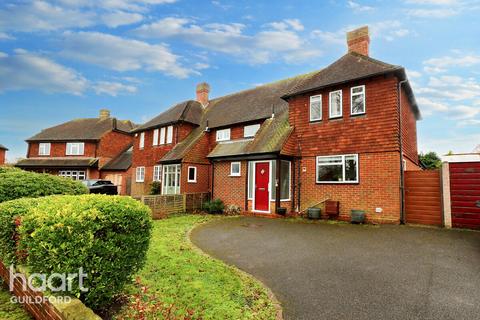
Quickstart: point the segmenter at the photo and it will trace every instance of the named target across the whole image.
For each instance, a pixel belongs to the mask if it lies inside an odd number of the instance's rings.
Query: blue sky
[[[158,114],[176,102],[194,98],[196,84],[202,81],[210,82],[214,97],[325,67],[346,52],[345,31],[367,24],[371,32],[371,56],[383,61],[404,66],[412,83],[423,117],[418,123],[419,150],[442,152],[470,152],[480,140],[480,0],[468,0],[340,1],[232,1],[226,0],[204,1],[170,0],[67,0],[45,1],[3,1],[0,5],[0,143],[10,148],[9,161],[26,155],[25,139],[44,128],[75,118],[96,117],[100,108],[109,108],[115,117],[141,123]]]

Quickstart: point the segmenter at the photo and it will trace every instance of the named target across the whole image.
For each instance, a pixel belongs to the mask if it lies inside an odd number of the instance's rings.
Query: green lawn
[[[183,215],[155,221],[152,238],[145,268],[138,274],[137,285],[130,287],[130,303],[117,314],[115,318],[120,319],[132,319],[144,315],[146,319],[260,319],[275,319],[276,311],[273,303],[268,296],[267,291],[259,282],[220,261],[211,258],[198,251],[189,241],[187,235],[188,231],[198,224],[223,217],[192,215]]]
[[[0,281],[0,320],[30,320],[32,319],[27,312],[23,309],[21,305],[12,303],[10,300],[12,296],[8,290],[4,288]]]

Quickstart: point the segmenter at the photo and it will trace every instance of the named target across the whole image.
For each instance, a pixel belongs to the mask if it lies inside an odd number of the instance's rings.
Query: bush
[[[33,198],[51,195],[60,194],[78,195],[88,193],[87,187],[80,182],[71,180],[72,179],[46,174],[42,174],[24,171],[17,168],[5,167],[0,167],[0,202],[3,202],[20,198],[27,197]]]
[[[232,204],[227,206],[224,211],[225,215],[239,215],[242,211],[242,210],[239,206],[235,205]]]
[[[216,199],[214,200],[205,202],[203,205],[203,209],[207,211],[211,214],[219,214],[223,213],[223,209],[226,207],[221,199]]]
[[[157,195],[161,194],[161,182],[155,181],[150,184],[150,195]]]
[[[31,273],[53,274],[78,273],[80,267],[88,275],[83,284],[90,291],[81,292],[78,281],[73,281],[72,290],[65,293],[78,297],[89,307],[96,309],[111,303],[113,298],[122,291],[125,285],[130,282],[133,274],[143,267],[149,242],[152,224],[148,207],[129,197],[97,195],[83,195],[81,196],[53,196],[36,199],[21,199],[0,204],[0,215],[10,217],[21,216],[21,224],[18,230],[20,239],[17,250],[27,253],[25,264]],[[12,242],[8,242],[11,256]],[[1,241],[5,241],[6,237],[2,236]]]

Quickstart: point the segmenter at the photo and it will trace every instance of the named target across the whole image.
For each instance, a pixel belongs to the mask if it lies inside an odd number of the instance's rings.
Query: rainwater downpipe
[[[401,199],[400,208],[400,224],[405,224],[405,191],[404,174],[403,151],[402,127],[402,85],[409,80],[403,80],[398,83],[398,96],[399,124],[399,137],[400,159],[400,195]]]

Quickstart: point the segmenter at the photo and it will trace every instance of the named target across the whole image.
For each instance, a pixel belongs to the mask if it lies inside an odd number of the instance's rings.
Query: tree
[[[429,152],[425,154],[420,152],[419,156],[419,160],[427,170],[435,169],[441,167],[442,162],[438,155],[434,152]]]

